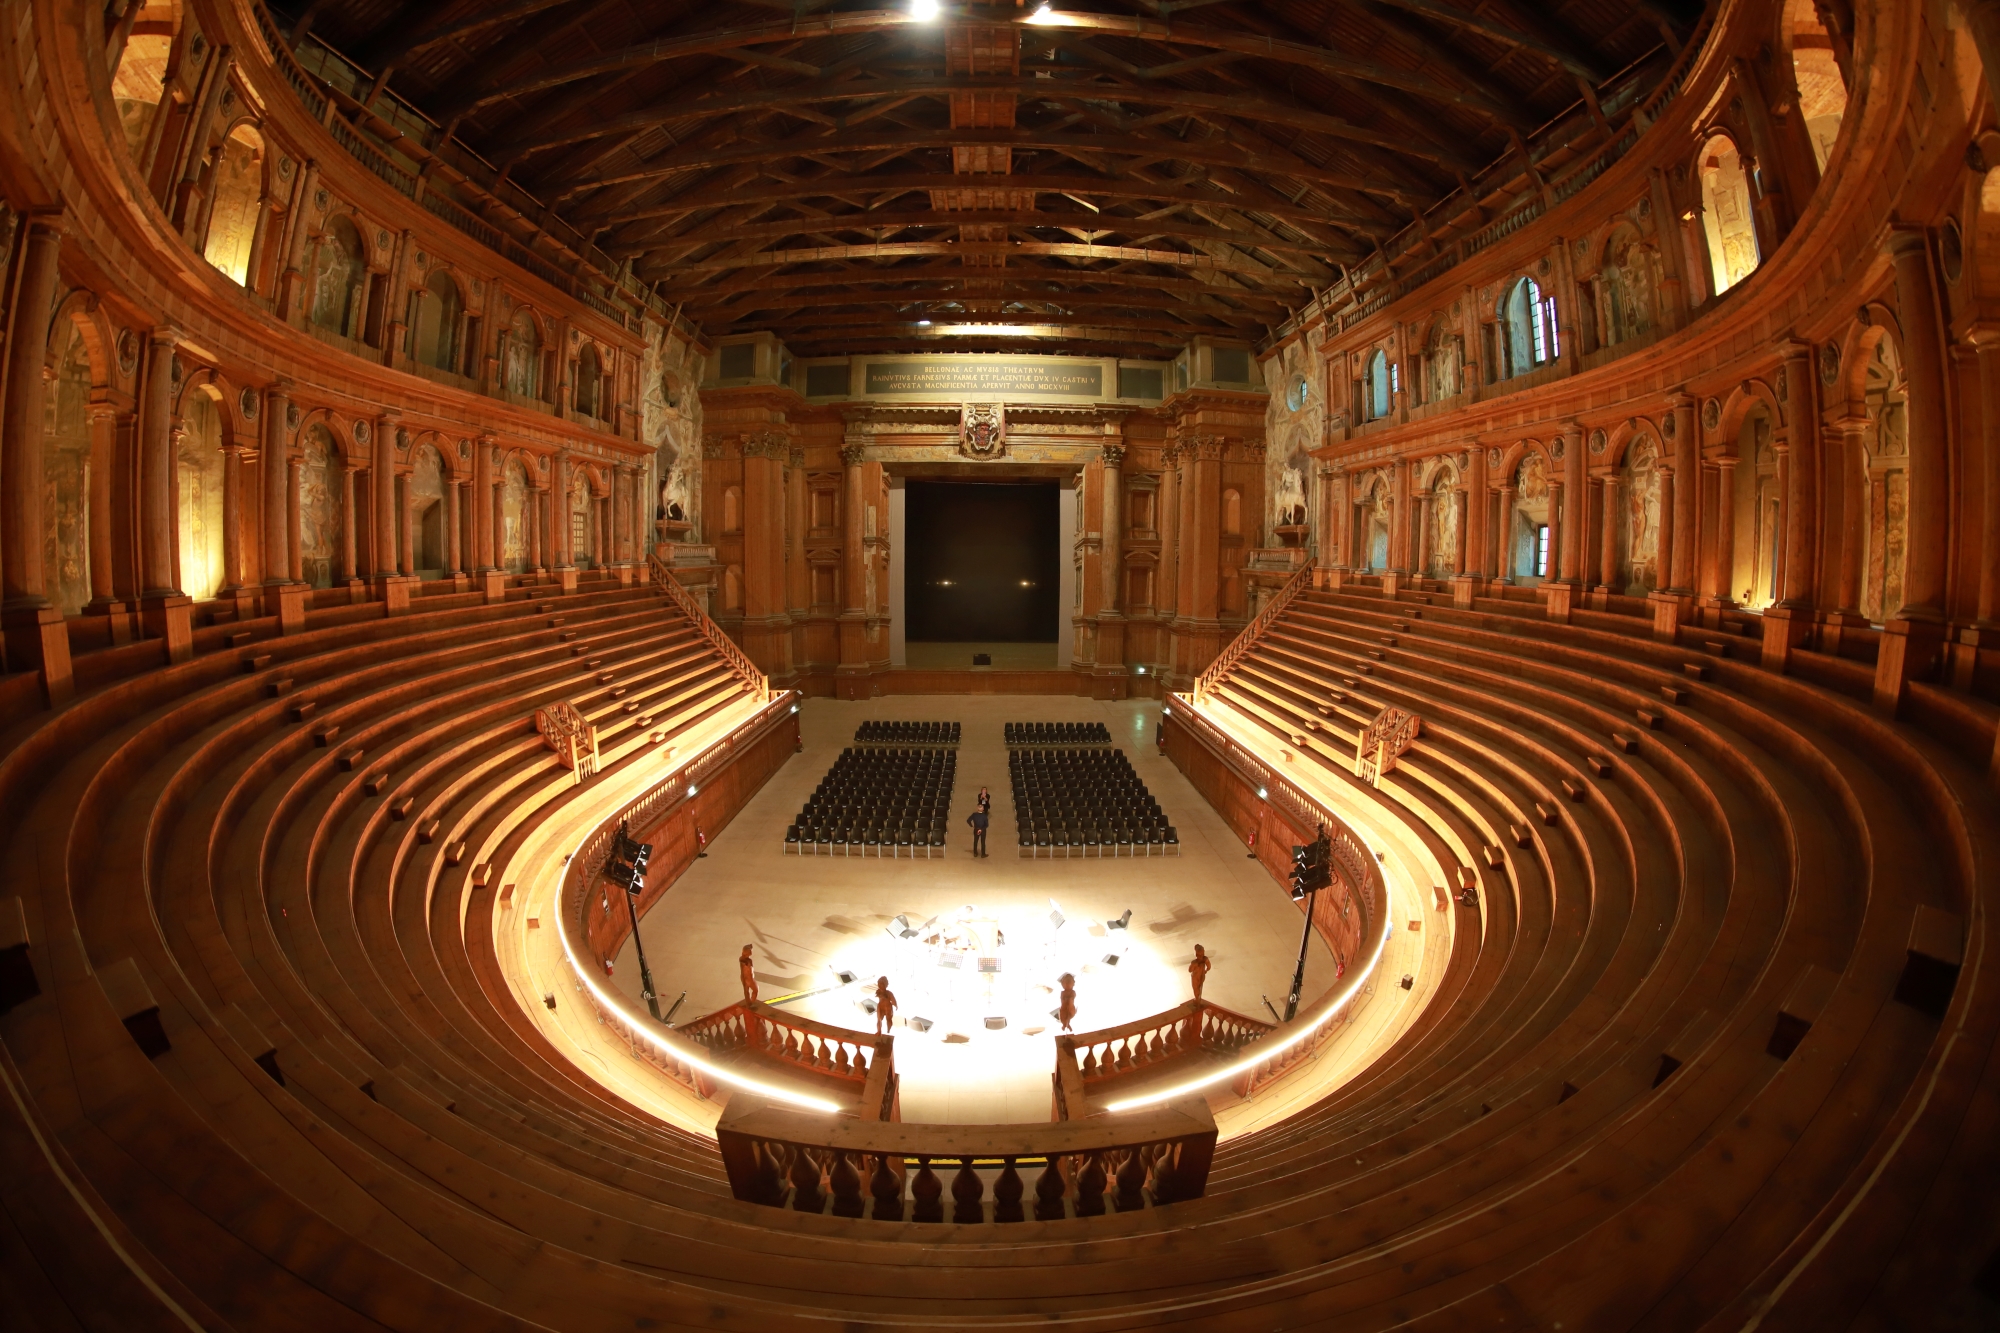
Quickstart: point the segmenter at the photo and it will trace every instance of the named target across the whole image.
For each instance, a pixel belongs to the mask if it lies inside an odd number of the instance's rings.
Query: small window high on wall
[[[1364,382],[1364,411],[1367,420],[1377,420],[1387,417],[1391,411],[1394,387],[1392,379],[1392,368],[1384,351],[1378,349],[1368,358]]]
[[[1557,360],[1561,354],[1560,337],[1555,299],[1543,293],[1535,279],[1523,277],[1510,288],[1501,310],[1505,375],[1511,377],[1525,374]]]
[[[1698,158],[1704,231],[1708,249],[1713,293],[1719,296],[1758,268],[1761,258],[1755,227],[1749,180],[1736,146],[1727,136],[1715,135],[1704,145]]]
[[[1545,578],[1549,576],[1549,558],[1550,554],[1549,527],[1545,524],[1535,526],[1535,539],[1534,572],[1536,576]]]
[[[1843,63],[1848,55],[1844,42],[1837,46],[1835,36],[1822,21],[1813,0],[1787,0],[1784,18],[1785,36],[1790,46],[1799,108],[1821,173],[1825,171],[1848,103],[1847,84]]]

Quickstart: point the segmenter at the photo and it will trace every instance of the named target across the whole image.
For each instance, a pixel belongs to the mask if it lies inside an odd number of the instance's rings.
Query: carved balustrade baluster
[[[977,1223],[985,1220],[983,1204],[984,1190],[983,1183],[974,1169],[972,1157],[964,1157],[952,1183],[951,1192],[954,1200],[953,1221],[960,1223]]]
[[[834,1070],[843,1077],[851,1073],[847,1044],[841,1043],[837,1049]]]
[[[1083,1075],[1086,1079],[1095,1077],[1098,1072],[1098,1064],[1095,1045],[1086,1049],[1083,1061],[1080,1067]]]
[[[993,1221],[998,1222],[1013,1222],[1025,1220],[1022,1202],[1024,1185],[1016,1169],[1015,1157],[1004,1158],[1004,1169],[994,1188],[994,1208]]]
[[[1147,1167],[1142,1148],[1134,1147],[1126,1150],[1115,1176],[1116,1189],[1114,1199],[1118,1212],[1141,1210],[1145,1203],[1142,1191],[1146,1180]]]
[[[929,1157],[919,1157],[919,1173],[912,1186],[911,1193],[914,1205],[912,1215],[914,1222],[943,1222],[942,1196],[943,1184],[931,1170]]]
[[[782,1205],[786,1189],[786,1183],[781,1162],[779,1145],[766,1142],[758,1142],[752,1145],[756,1164],[753,1174],[753,1199],[757,1202],[774,1206]]]
[[[833,1197],[831,1211],[834,1216],[859,1218],[865,1215],[861,1176],[846,1151],[836,1150],[833,1156],[832,1169],[829,1174],[829,1183]]]
[[[1107,1181],[1107,1174],[1101,1152],[1093,1150],[1085,1155],[1084,1164],[1076,1179],[1075,1213],[1078,1217],[1103,1215],[1105,1211],[1104,1193]]]
[[[793,1188],[793,1209],[800,1212],[818,1213],[824,1210],[825,1198],[821,1188],[821,1168],[808,1151],[801,1147],[793,1147],[790,1177]]]
[[[904,1212],[902,1193],[902,1182],[890,1165],[890,1157],[885,1154],[876,1154],[874,1169],[870,1179],[870,1191],[874,1200],[871,1216],[876,1220],[902,1221]]]
[[[1045,1169],[1038,1178],[1035,1188],[1036,1199],[1034,1214],[1036,1220],[1059,1220],[1065,1216],[1064,1198],[1069,1186],[1062,1171],[1060,1158],[1052,1154],[1046,1160]]]

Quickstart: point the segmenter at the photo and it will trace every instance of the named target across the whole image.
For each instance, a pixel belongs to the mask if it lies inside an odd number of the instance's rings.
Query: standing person
[[[976,801],[979,811],[990,815],[992,797],[988,787],[982,785],[979,790]]]
[[[1188,968],[1192,986],[1193,998],[1197,1000],[1201,999],[1204,983],[1212,965],[1202,945],[1196,944],[1194,948],[1194,957]]]
[[[983,806],[974,810],[968,817],[967,822],[973,830],[973,856],[978,857],[986,857],[986,838],[989,821],[989,816]]]
[[[1065,1032],[1071,1031],[1071,1023],[1077,1012],[1075,1000],[1075,982],[1073,974],[1065,973],[1058,979],[1061,987],[1058,1007],[1055,1016]]]
[[[885,975],[878,979],[875,994],[876,1005],[875,1014],[877,1035],[891,1032],[897,1002],[894,994],[889,988],[888,979]]]
[[[754,973],[753,946],[747,943],[742,949],[739,959],[740,978],[746,1002],[753,1003],[758,1000],[758,988]]]

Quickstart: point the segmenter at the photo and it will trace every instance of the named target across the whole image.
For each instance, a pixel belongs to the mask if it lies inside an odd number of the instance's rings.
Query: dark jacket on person
[[[983,809],[973,811],[968,817],[967,822],[975,830],[983,832],[989,827],[989,817]]]

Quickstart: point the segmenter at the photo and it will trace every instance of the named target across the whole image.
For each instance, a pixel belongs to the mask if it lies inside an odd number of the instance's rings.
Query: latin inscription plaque
[[[936,395],[960,397],[1058,396],[1097,400],[1104,397],[1103,364],[1054,361],[1022,361],[987,363],[951,360],[907,360],[869,363],[866,368],[865,393],[869,395]]]

